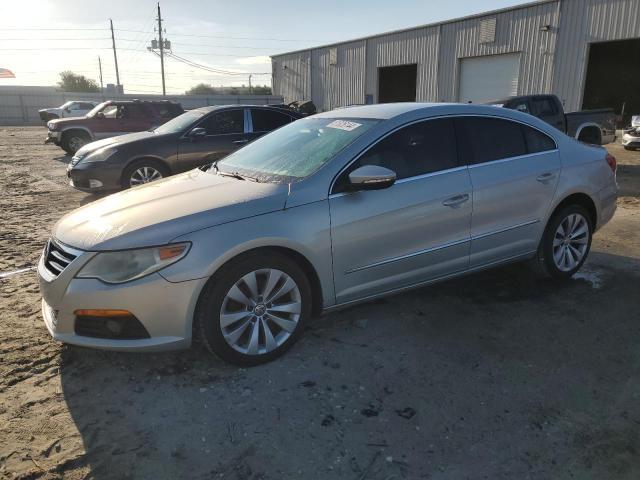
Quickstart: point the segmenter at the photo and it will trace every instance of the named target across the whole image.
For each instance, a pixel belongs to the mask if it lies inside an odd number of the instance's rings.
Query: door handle
[[[469,196],[468,194],[461,194],[447,199],[442,202],[442,205],[454,208],[457,208],[464,203],[468,201],[470,197]]]
[[[536,178],[537,181],[542,183],[546,183],[554,179],[556,175],[554,173],[548,172],[541,175]]]
[[[243,144],[248,143],[249,140],[245,138],[244,139],[238,140],[231,142],[234,144]]]

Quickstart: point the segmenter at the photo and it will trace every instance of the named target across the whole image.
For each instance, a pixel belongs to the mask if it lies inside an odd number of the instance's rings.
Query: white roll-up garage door
[[[482,103],[518,94],[518,82],[520,62],[520,53],[466,58],[461,59],[459,86],[459,101],[463,103]]]

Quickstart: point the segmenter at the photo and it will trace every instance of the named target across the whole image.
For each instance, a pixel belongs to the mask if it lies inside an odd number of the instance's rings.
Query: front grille
[[[46,247],[44,265],[48,272],[55,277],[59,276],[78,255],[78,252],[68,247],[63,246],[56,242],[49,240]]]

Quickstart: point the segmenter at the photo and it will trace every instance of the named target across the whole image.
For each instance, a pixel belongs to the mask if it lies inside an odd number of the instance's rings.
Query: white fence
[[[58,107],[69,100],[84,100],[93,101],[137,99],[144,100],[167,100],[179,102],[185,110],[211,105],[250,104],[266,105],[271,104],[281,104],[284,99],[280,96],[240,95],[171,95],[164,97],[157,95],[138,95],[134,94],[116,95],[109,95],[97,93],[81,93],[61,92],[49,87],[9,88],[0,88],[0,125],[43,125],[37,110],[44,108]]]

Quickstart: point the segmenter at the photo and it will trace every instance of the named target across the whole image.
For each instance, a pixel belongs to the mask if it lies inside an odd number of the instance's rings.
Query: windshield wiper
[[[227,172],[221,171],[217,165],[218,161],[211,163],[207,170],[214,168],[218,175],[230,177],[235,178],[241,180],[249,180],[257,183],[261,182],[256,178],[244,175],[241,175],[238,171],[232,172]]]

